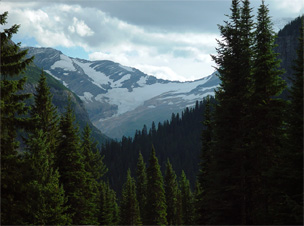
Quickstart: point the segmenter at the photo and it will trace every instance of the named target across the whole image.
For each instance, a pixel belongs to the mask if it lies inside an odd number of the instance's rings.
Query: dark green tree
[[[153,146],[149,161],[149,165],[147,169],[147,194],[146,215],[144,216],[143,223],[146,225],[163,225],[167,224],[166,215],[166,211],[165,194],[162,174],[160,170],[160,166],[158,160],[156,156],[154,147]]]
[[[127,173],[127,180],[124,185],[123,187],[122,194],[122,199],[120,205],[120,224],[123,225],[140,225],[141,223],[139,208],[139,206],[136,195],[136,189],[135,180],[131,177],[131,173],[130,168]]]
[[[116,193],[110,188],[109,183],[102,182],[99,187],[100,191],[99,194],[100,196],[99,201],[100,199],[99,208],[99,214],[98,221],[100,225],[116,225],[120,222],[119,215],[119,209],[117,203],[116,197]]]
[[[47,135],[47,139],[50,144],[47,153],[54,156],[56,148],[58,144],[59,124],[59,118],[57,112],[57,108],[53,105],[52,100],[53,95],[51,93],[46,81],[46,76],[42,70],[38,84],[36,88],[36,92],[34,95],[34,103],[32,107],[30,112],[31,116],[34,120],[33,119],[32,125],[33,129],[40,129]]]
[[[92,177],[89,172],[86,171],[84,161],[84,157],[81,151],[81,146],[78,126],[75,125],[75,116],[72,107],[72,102],[70,98],[64,114],[61,118],[60,125],[60,140],[57,153],[57,163],[60,175],[60,181],[64,188],[66,195],[68,198],[67,206],[69,206],[68,213],[71,215],[73,224],[97,224],[97,219],[95,213],[97,207],[95,202],[96,194],[94,191],[94,185]]]
[[[141,219],[143,219],[145,214],[145,208],[147,196],[147,180],[146,165],[143,158],[142,154],[139,152],[138,162],[137,162],[136,181],[137,197],[139,204],[140,213]]]
[[[272,24],[267,7],[262,0],[262,3],[258,10],[257,25],[255,33],[254,58],[254,66],[253,70],[254,80],[254,92],[251,98],[251,123],[250,130],[248,130],[249,144],[248,152],[250,157],[247,163],[249,181],[248,182],[251,195],[251,206],[246,210],[250,216],[249,222],[255,224],[274,224],[276,220],[277,216],[276,210],[279,203],[281,193],[278,189],[277,177],[279,160],[277,156],[282,152],[282,147],[284,140],[284,124],[283,119],[285,107],[285,102],[277,97],[282,92],[285,87],[285,83],[280,77],[284,72],[279,69],[280,63],[274,50],[275,33],[272,28]]]
[[[22,205],[22,195],[20,192],[22,172],[21,165],[20,156],[18,156],[17,149],[19,147],[19,143],[16,139],[18,129],[26,127],[28,120],[26,117],[28,109],[24,101],[28,99],[31,95],[27,94],[21,94],[20,92],[23,88],[27,78],[16,79],[33,60],[33,57],[27,59],[25,58],[27,51],[20,51],[20,43],[14,44],[11,40],[12,36],[18,32],[19,25],[13,25],[13,26],[0,32],[1,49],[0,54],[0,90],[1,94],[0,107],[0,125],[1,131],[0,135],[1,143],[1,224],[23,224],[19,221],[20,217],[20,208]],[[7,23],[8,11],[0,15],[0,24],[3,25]]]
[[[24,215],[24,224],[32,224],[36,225],[40,224],[45,225],[64,225],[72,223],[70,217],[66,214],[67,208],[65,204],[67,200],[64,194],[63,186],[59,184],[59,171],[53,169],[53,159],[47,153],[51,142],[47,139],[48,135],[38,128],[37,130],[30,134],[26,142],[27,146],[25,156],[26,171],[24,172],[25,190],[23,199],[24,201],[23,211]]]
[[[176,225],[177,223],[177,207],[178,183],[176,179],[176,175],[169,160],[169,158],[167,161],[164,182],[166,200],[167,210],[167,221],[169,225]]]
[[[97,219],[100,212],[98,208],[100,201],[98,197],[100,197],[100,194],[97,194],[100,192],[99,187],[100,187],[100,183],[102,183],[102,178],[107,171],[107,169],[104,163],[103,162],[103,157],[99,151],[97,147],[97,143],[95,142],[94,141],[91,135],[91,129],[87,124],[82,133],[81,149],[83,157],[84,157],[83,162],[84,162],[85,170],[86,171],[88,175],[88,179],[91,184],[91,188],[96,198],[94,198],[95,208],[92,208],[91,212],[92,211]]]
[[[191,191],[189,180],[187,179],[185,174],[183,170],[182,172],[179,185],[180,185],[181,195],[182,216],[182,221],[184,225],[193,225],[194,223],[195,218],[194,199],[193,195]]]
[[[95,180],[98,182],[101,181],[102,177],[105,175],[108,170],[104,163],[103,164],[104,155],[103,157],[98,149],[97,144],[93,139],[92,136],[92,131],[88,124],[87,124],[83,131],[82,136],[82,142],[81,146],[82,152],[84,156],[84,159],[86,171],[90,172]]]
[[[202,150],[200,158],[201,158],[200,164],[200,168],[197,183],[198,181],[196,194],[197,198],[196,203],[196,209],[197,215],[196,224],[202,225],[208,223],[207,217],[211,215],[208,212],[208,202],[213,200],[208,200],[208,196],[206,193],[208,190],[207,186],[211,183],[207,180],[212,180],[209,175],[210,171],[209,167],[212,160],[212,154],[211,150],[212,144],[212,119],[211,115],[210,96],[207,96],[204,101],[205,107],[204,116],[204,120],[203,122],[204,128],[202,132]]]
[[[221,81],[220,87],[216,92],[216,98],[218,103],[215,108],[212,151],[213,160],[209,168],[212,181],[209,180],[208,190],[204,189],[208,196],[208,200],[217,200],[216,204],[211,202],[208,208],[210,214],[207,224],[246,224],[250,223],[247,212],[250,204],[250,183],[248,183],[248,159],[250,159],[246,150],[249,144],[249,139],[247,131],[250,129],[250,123],[252,119],[248,117],[250,113],[250,98],[253,91],[253,81],[252,77],[253,59],[253,23],[249,1],[244,0],[241,5],[239,0],[232,0],[231,14],[229,21],[225,21],[225,25],[219,27],[222,36],[222,40],[218,42],[219,48],[217,48],[218,55],[212,57],[218,66],[218,70]]]

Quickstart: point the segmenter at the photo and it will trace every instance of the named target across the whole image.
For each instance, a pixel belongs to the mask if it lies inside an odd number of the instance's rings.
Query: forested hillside
[[[203,128],[202,122],[204,119],[203,115],[205,110],[205,101],[200,102],[196,102],[196,105],[192,108],[186,108],[181,115],[177,114],[172,114],[171,119],[157,125],[153,122],[149,131],[148,132],[146,124],[141,131],[136,131],[134,138],[128,137],[123,137],[121,141],[110,141],[105,144],[102,149],[102,153],[105,157],[104,161],[109,169],[108,177],[111,184],[116,191],[120,191],[123,182],[124,174],[129,167],[133,171],[136,169],[137,159],[140,152],[146,161],[151,151],[152,146],[154,146],[158,157],[162,172],[165,173],[165,166],[169,158],[178,176],[181,175],[182,170],[184,170],[190,181],[193,189],[195,183],[199,165],[198,166],[201,149],[201,132]],[[214,98],[211,98],[211,102],[214,104]]]

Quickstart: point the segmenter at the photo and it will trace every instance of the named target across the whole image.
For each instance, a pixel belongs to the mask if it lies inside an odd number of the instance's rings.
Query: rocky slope
[[[219,85],[219,80],[215,74],[193,82],[182,82],[162,80],[145,74],[137,69],[124,66],[111,61],[90,61],[68,57],[61,52],[50,48],[29,48],[29,56],[35,55],[35,64],[41,67],[55,78],[59,80],[67,87],[77,94],[83,101],[85,106],[94,125],[107,135],[111,137],[120,139],[123,135],[128,136],[133,136],[135,129],[140,129],[145,124],[150,125],[152,121],[161,122],[169,118],[173,112],[181,112],[185,107],[194,105],[196,100],[201,100],[205,95],[214,95],[214,89]]]

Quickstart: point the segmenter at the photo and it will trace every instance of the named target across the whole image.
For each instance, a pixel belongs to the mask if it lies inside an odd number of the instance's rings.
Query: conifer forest
[[[196,102],[194,107],[184,109],[181,114],[172,113],[171,119],[150,127],[143,125],[143,129],[135,131],[135,137],[124,137],[119,141],[110,139],[100,142],[93,137],[91,125],[80,126],[75,116],[75,96],[68,94],[64,112],[59,112],[54,102],[47,74],[40,68],[37,85],[31,94],[24,92],[33,63],[34,57],[27,57],[27,50],[21,49],[21,43],[11,42],[12,36],[17,34],[20,24],[1,31],[1,225],[279,225],[303,225],[303,109],[304,23],[303,16],[296,19],[301,26],[296,27],[298,36],[297,56],[293,60],[290,68],[282,68],[287,64],[281,61],[275,50],[278,46],[267,4],[262,0],[255,16],[248,0],[232,0],[228,19],[218,26],[221,37],[217,42],[216,54],[212,56],[221,82],[214,95]],[[9,11],[0,15],[1,26],[9,22]],[[284,79],[286,69],[293,74],[288,85]]]

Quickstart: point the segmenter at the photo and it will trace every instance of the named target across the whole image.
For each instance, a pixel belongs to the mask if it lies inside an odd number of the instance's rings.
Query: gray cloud
[[[33,38],[42,46],[56,47],[61,46],[68,48],[73,47],[81,47],[86,50],[91,59],[110,59],[129,66],[137,66],[145,72],[151,74],[155,73],[164,78],[186,80],[199,78],[213,72],[210,54],[214,54],[216,45],[215,38],[219,38],[218,24],[222,24],[226,19],[225,14],[230,14],[231,0],[172,1],[168,0],[158,1],[64,1],[50,1],[30,2],[24,1],[0,2],[1,10],[9,10],[9,22],[21,24],[19,35],[20,41],[24,38]],[[285,16],[294,17],[303,12],[304,5],[302,0],[266,0],[273,18]],[[252,6],[256,9],[262,1],[252,0]]]

